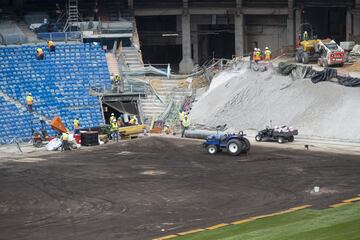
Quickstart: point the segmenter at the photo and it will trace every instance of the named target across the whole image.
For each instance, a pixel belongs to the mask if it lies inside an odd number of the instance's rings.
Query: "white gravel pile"
[[[229,128],[240,130],[254,129],[259,130],[269,125],[271,119],[273,125],[288,125],[299,129],[299,133],[304,136],[359,141],[360,127],[360,88],[345,87],[332,82],[322,82],[314,85],[310,79],[298,79],[294,80],[290,77],[281,76],[272,70],[264,72],[254,72],[245,65],[239,70],[224,71],[214,78],[208,91],[195,103],[191,112],[192,123],[212,127],[223,124],[227,124]]]

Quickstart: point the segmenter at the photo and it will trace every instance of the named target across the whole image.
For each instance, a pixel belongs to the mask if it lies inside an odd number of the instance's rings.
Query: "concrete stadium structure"
[[[195,64],[202,64],[212,57],[221,58],[230,58],[234,55],[246,55],[256,46],[262,48],[269,46],[274,52],[285,47],[294,48],[296,37],[301,31],[301,24],[307,22],[311,23],[315,32],[319,38],[329,37],[339,41],[348,40],[355,36],[360,35],[360,0],[320,0],[316,1],[308,0],[209,0],[135,0],[85,1],[79,0],[79,9],[85,8],[89,13],[94,4],[112,11],[119,11],[118,16],[136,21],[140,39],[144,62],[159,63],[170,63],[174,65],[179,65],[180,72],[189,72]],[[26,5],[47,2],[51,5],[55,5],[54,1],[26,0],[18,0],[14,1],[0,0],[1,5],[6,5],[10,3],[18,9],[30,9]],[[110,18],[105,15],[102,19]]]

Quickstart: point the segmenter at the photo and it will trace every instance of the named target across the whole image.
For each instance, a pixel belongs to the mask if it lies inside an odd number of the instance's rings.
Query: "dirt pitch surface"
[[[311,204],[318,209],[360,193],[360,156],[289,149],[269,148],[266,143],[254,146],[249,154],[233,157],[223,152],[211,157],[205,153],[199,141],[151,137],[131,141],[45,156],[0,162],[0,239],[73,240],[124,239],[128,240],[137,239],[142,240],[221,223],[273,212],[305,204]],[[320,193],[315,193],[311,190],[317,185],[321,187]]]

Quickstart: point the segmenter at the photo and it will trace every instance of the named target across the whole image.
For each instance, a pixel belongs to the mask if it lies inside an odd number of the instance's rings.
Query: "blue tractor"
[[[231,134],[219,134],[219,125],[217,128],[217,134],[208,136],[206,140],[203,144],[204,147],[208,153],[208,154],[213,155],[224,150],[226,150],[230,155],[237,156],[241,153],[248,153],[250,149],[250,143],[248,139],[245,136],[242,131],[236,134],[235,133]]]

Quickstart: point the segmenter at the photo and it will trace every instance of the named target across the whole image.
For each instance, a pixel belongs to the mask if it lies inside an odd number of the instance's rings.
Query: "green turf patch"
[[[237,225],[231,225],[214,230],[210,230],[185,236],[174,238],[174,240],[262,240],[287,240],[291,239],[302,240],[351,240],[360,239],[360,202],[339,207],[320,210],[305,209],[295,212],[257,220],[250,222]]]

